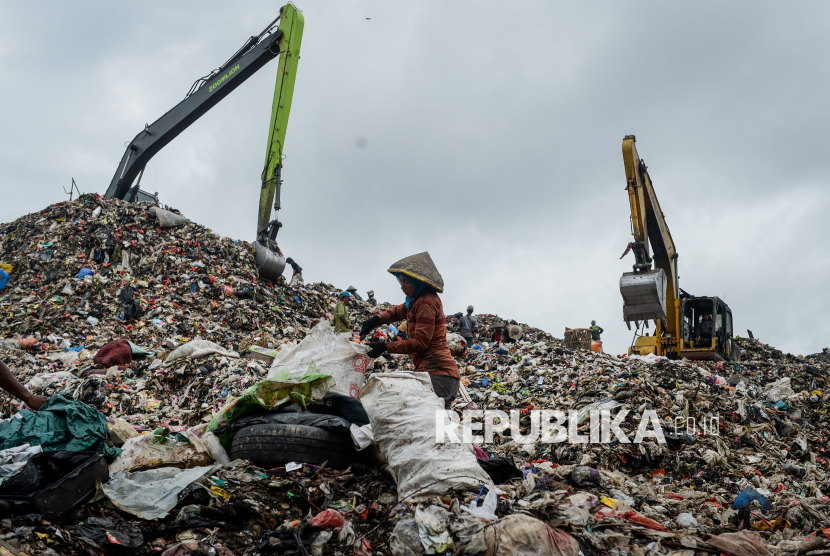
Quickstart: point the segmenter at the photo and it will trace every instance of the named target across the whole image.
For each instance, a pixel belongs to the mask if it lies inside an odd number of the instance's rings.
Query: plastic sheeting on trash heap
[[[215,472],[221,466],[217,464],[212,466],[195,467],[185,470],[169,467],[133,472],[120,471],[111,474],[109,481],[103,485],[103,492],[118,508],[143,519],[157,519],[165,517],[179,502],[179,493],[191,484]]]

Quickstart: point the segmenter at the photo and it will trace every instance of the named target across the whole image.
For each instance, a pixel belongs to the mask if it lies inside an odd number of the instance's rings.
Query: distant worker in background
[[[605,330],[597,325],[595,320],[592,320],[590,329],[591,331],[591,339],[594,341],[601,341],[601,335]]]
[[[437,294],[443,292],[443,280],[428,253],[424,252],[403,259],[393,264],[387,271],[396,277],[405,296],[405,302],[368,319],[362,325],[360,337],[364,338],[375,328],[382,324],[391,324],[405,319],[408,339],[400,342],[369,342],[368,357],[379,357],[386,351],[393,354],[412,354],[416,372],[427,372],[436,395],[443,400],[445,409],[449,409],[460,388],[460,375],[458,367],[448,347],[446,321],[441,300]]]
[[[374,297],[374,291],[370,289],[367,293],[368,298],[367,298],[366,302],[371,305],[373,306],[377,306],[377,301]]]
[[[504,324],[496,322],[497,323],[493,323],[493,328],[491,336],[491,341],[497,345],[499,345],[502,339],[503,325]]]
[[[471,305],[467,307],[467,314],[463,316],[459,319],[460,331],[460,335],[465,339],[468,349],[472,347],[474,335],[478,332],[479,328],[478,322],[472,315],[474,309]]]
[[[35,395],[28,391],[14,376],[4,362],[0,361],[0,388],[20,400],[24,402],[27,406],[33,410],[38,410],[47,400],[47,396]]]
[[[707,348],[711,347],[711,342],[713,334],[713,323],[709,314],[703,314],[702,319],[697,328],[696,335],[695,347],[703,347]]]
[[[359,301],[363,301],[362,297],[357,294],[357,289],[353,286],[349,286],[346,291],[350,293],[355,300]]]
[[[335,333],[351,332],[352,328],[347,307],[350,303],[352,296],[348,291],[343,291],[340,295],[340,299],[335,308],[334,317]]]
[[[523,330],[521,326],[514,320],[510,320],[508,323],[506,320],[504,328],[502,331],[502,336],[501,341],[507,343],[514,343],[520,339],[523,334]]]
[[[299,287],[304,285],[302,273],[302,269],[291,257],[287,257],[286,262],[292,267],[293,271],[292,278],[289,284],[289,287]]]

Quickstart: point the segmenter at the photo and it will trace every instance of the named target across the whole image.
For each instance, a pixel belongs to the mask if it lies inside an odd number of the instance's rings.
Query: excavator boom
[[[620,280],[620,289],[624,302],[623,314],[626,324],[634,322],[639,330],[639,324],[655,320],[656,328],[652,335],[638,336],[629,351],[630,354],[666,356],[673,358],[681,357],[700,360],[722,360],[728,358],[738,361],[741,354],[732,339],[732,314],[726,303],[716,297],[694,297],[680,290],[678,280],[677,251],[657,198],[647,167],[639,157],[633,135],[624,137],[622,148],[631,213],[631,224],[634,240],[626,251],[633,250],[635,257],[634,271],[624,273]]]
[[[652,320],[661,324],[663,330],[671,334],[676,316],[674,302],[678,293],[677,254],[675,246],[658,201],[645,163],[638,156],[634,136],[625,136],[622,147],[626,178],[626,187],[631,208],[631,221],[634,240],[630,246],[636,256],[633,272],[625,273],[620,280],[620,288],[624,301],[624,318],[627,324]]]
[[[244,45],[219,68],[195,82],[184,99],[152,124],[148,124],[128,145],[105,195],[106,200],[116,198],[132,202],[136,200],[144,168],[154,155],[251,76],[273,59],[279,57],[279,64],[273,101],[265,163],[261,178],[261,189],[255,242],[257,266],[263,278],[274,282],[282,273],[286,262],[276,244],[276,234],[281,225],[278,220],[270,221],[272,207],[280,209],[280,178],[284,143],[298,65],[304,22],[303,16],[291,3],[280,8],[280,16],[268,25],[259,35],[249,38]]]

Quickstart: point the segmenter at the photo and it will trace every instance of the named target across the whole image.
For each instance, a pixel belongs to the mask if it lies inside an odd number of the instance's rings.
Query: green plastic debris
[[[106,417],[99,411],[81,402],[74,400],[65,393],[58,393],[49,397],[40,410],[36,412],[21,410],[18,417],[0,423],[0,450],[16,447],[27,443],[33,446],[41,446],[44,451],[97,451],[112,459],[122,452],[119,448],[110,448],[106,446],[108,431]]]

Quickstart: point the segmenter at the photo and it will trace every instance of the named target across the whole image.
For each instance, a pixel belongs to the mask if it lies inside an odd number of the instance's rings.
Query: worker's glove
[[[369,333],[380,325],[380,320],[379,316],[375,315],[366,320],[362,325],[360,333],[360,339],[363,340]]]
[[[378,342],[371,342],[367,344],[370,348],[370,351],[366,355],[371,358],[377,358],[381,356],[386,350],[386,342],[376,341]]]

